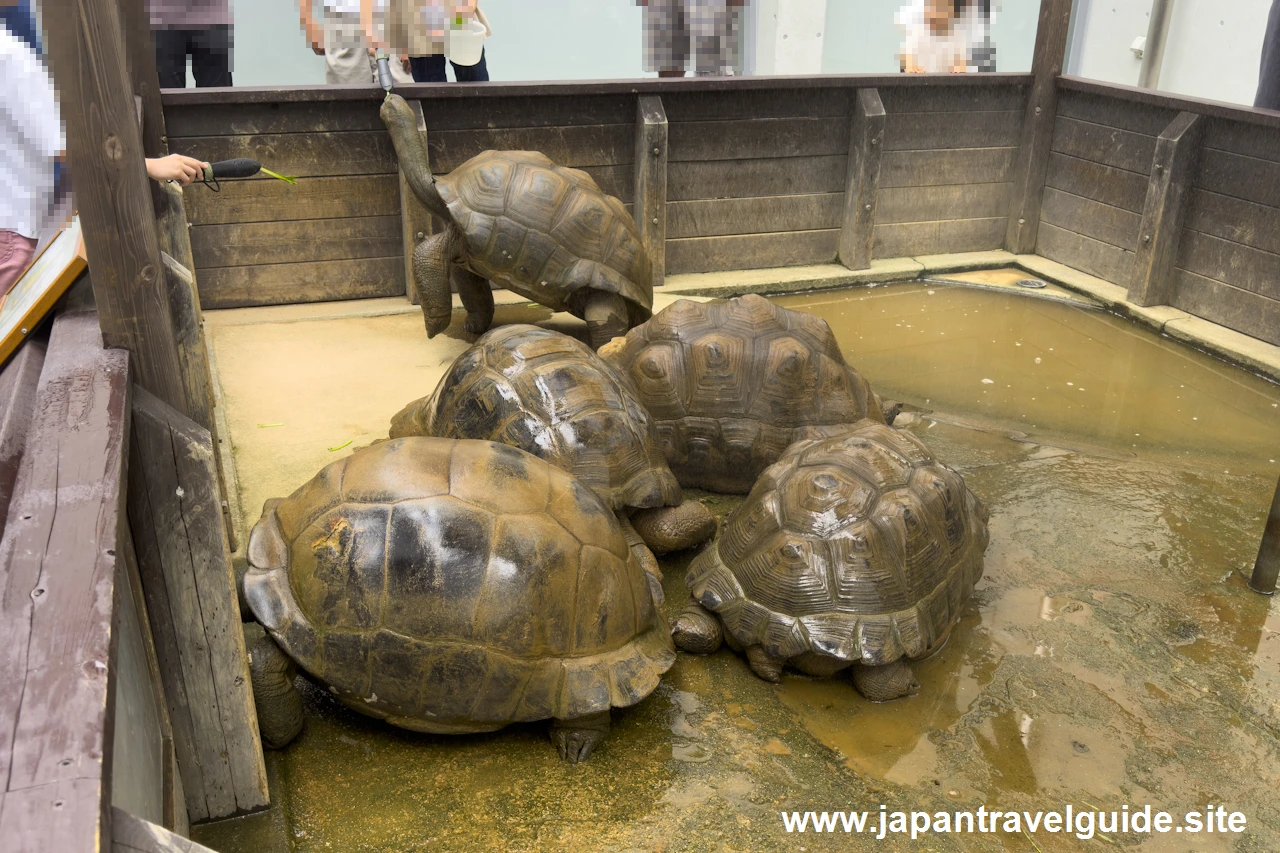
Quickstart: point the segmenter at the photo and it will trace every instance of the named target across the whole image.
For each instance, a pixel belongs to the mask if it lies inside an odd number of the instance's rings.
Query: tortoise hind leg
[[[494,312],[494,299],[492,290],[488,281],[459,264],[454,266],[453,281],[467,314],[464,327],[467,332],[473,334],[481,334],[491,328]]]
[[[851,675],[855,688],[866,698],[874,702],[884,702],[901,697],[913,695],[920,688],[911,667],[905,660],[899,660],[892,663],[876,666],[856,665],[851,668]]]
[[[724,642],[724,631],[719,618],[696,601],[691,601],[677,618],[672,630],[673,641],[678,649],[695,654],[709,654],[718,650]]]
[[[780,683],[782,672],[785,661],[774,657],[764,650],[762,646],[754,645],[746,648],[746,656],[750,667],[755,674],[764,680],[774,683]]]
[[[570,764],[576,764],[586,761],[593,751],[606,736],[610,728],[610,714],[607,710],[598,714],[567,720],[556,719],[552,722],[550,734],[562,760]]]
[[[587,323],[588,341],[592,349],[597,350],[615,337],[625,335],[629,328],[629,311],[625,299],[614,293],[601,291],[592,293],[587,299],[583,309],[583,318]]]
[[[257,623],[245,623],[243,627],[246,647],[248,654],[251,683],[261,739],[268,749],[280,749],[288,745],[302,729],[304,720],[301,696],[294,684],[296,670],[292,661]]]

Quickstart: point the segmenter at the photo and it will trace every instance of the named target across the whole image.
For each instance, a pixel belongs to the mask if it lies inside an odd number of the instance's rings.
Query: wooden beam
[[[839,243],[839,259],[849,269],[866,269],[870,267],[874,242],[874,226],[879,185],[880,167],[887,121],[885,110],[877,89],[859,89],[854,103],[846,181],[844,214]]]
[[[129,476],[129,514],[148,611],[165,688],[188,813],[192,821],[211,819],[266,806],[269,802],[265,767],[254,707],[234,575],[227,546],[212,442],[209,432],[144,391],[135,390]]]
[[[94,0],[69,0],[58,5],[56,14],[45,14],[46,46],[59,93],[71,171],[76,176],[76,193],[103,340],[107,346],[127,349],[133,357],[139,383],[182,412],[187,412],[172,321],[169,315],[150,189],[144,163],[144,148],[135,113],[132,86],[127,74],[117,3]]]
[[[634,218],[642,236],[642,241],[651,263],[653,287],[664,285],[666,267],[668,130],[668,123],[661,97],[657,95],[640,95],[637,100],[636,127]]]
[[[420,298],[416,286],[413,273],[413,253],[418,244],[429,235],[435,233],[435,224],[432,215],[412,191],[402,168],[398,172],[405,283],[405,295],[413,305],[420,304]],[[417,118],[418,129],[425,149],[428,141],[425,119],[420,100],[411,100],[407,102]]]
[[[1179,114],[1158,137],[1128,290],[1129,301],[1142,306],[1169,304],[1174,280],[1173,272],[1181,236],[1181,228],[1190,195],[1191,183],[1198,164],[1206,120],[1190,111]]]
[[[3,534],[5,520],[13,493],[35,405],[37,388],[46,353],[45,340],[33,338],[24,342],[0,372],[0,534]]]
[[[202,329],[203,323],[194,279],[188,269],[167,254],[162,253],[168,302],[173,319],[176,342],[183,383],[192,420],[211,433],[214,422],[211,377]]]
[[[54,323],[5,532],[0,542],[0,713],[0,779],[6,780],[0,807],[0,835],[7,853],[97,850],[110,831],[110,780],[113,766],[115,636],[111,629],[117,595],[117,557],[124,520],[122,478],[129,431],[129,362],[127,352],[103,348],[97,317],[91,311],[60,315]]]
[[[115,0],[119,8],[120,22],[131,92],[141,103],[142,141],[143,151],[148,158],[168,155],[165,121],[158,77],[155,46],[147,0]]]
[[[1015,253],[1029,253],[1035,250],[1043,194],[1047,173],[1056,116],[1057,94],[1057,78],[1061,74],[1068,37],[1073,0],[1042,0],[1032,66],[1033,82],[1025,109],[1020,144],[1015,157],[1013,171],[1013,192],[1005,243],[1006,250]]]
[[[136,817],[119,808],[113,808],[111,819],[112,838],[111,843],[111,853],[215,853],[212,850],[153,823]]]

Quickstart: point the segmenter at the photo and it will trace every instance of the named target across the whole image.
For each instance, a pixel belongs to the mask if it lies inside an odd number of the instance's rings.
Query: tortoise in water
[[[864,422],[840,435],[796,443],[765,473],[741,506],[730,515],[718,540],[691,563],[687,579],[693,601],[675,622],[676,647],[699,654],[714,651],[724,641],[744,652],[754,673],[767,680],[778,682],[784,665],[824,677],[850,668],[854,686],[870,700],[883,701],[911,693],[916,686],[908,661],[929,655],[943,644],[983,571],[983,556],[988,540],[986,510],[956,472],[938,462],[916,438],[886,425]]]
[[[519,449],[489,442],[414,437],[378,443],[330,465],[286,499],[269,502],[249,538],[245,596],[254,615],[275,642],[254,647],[254,687],[264,742],[282,746],[297,732],[300,710],[283,652],[355,711],[419,732],[456,733],[495,731],[512,722],[553,718],[552,735],[565,761],[584,761],[609,730],[609,708],[633,705],[653,691],[675,657],[667,624],[615,518],[596,494],[569,474]]]
[[[658,578],[657,563],[637,539],[660,553],[685,549],[711,538],[717,521],[699,501],[682,504],[682,493],[659,448],[653,420],[637,399],[635,390],[591,349],[570,336],[531,325],[509,325],[488,332],[455,360],[431,396],[410,403],[392,419],[390,437],[417,436],[490,440],[521,448],[577,476],[616,512],[647,568]],[[636,536],[629,519],[633,514],[642,536]]]
[[[863,418],[884,422],[879,401],[864,378],[845,362],[839,345],[825,320],[778,306],[759,296],[749,295],[722,302],[679,300],[601,351],[602,356],[632,380],[644,405],[654,417],[667,462],[683,487],[739,494],[749,492],[759,476],[794,441],[844,429]]]
[[[558,166],[539,152],[485,151],[444,176],[433,176],[415,115],[401,96],[389,94],[380,110],[407,181],[420,201],[446,224],[443,231],[424,240],[414,252],[414,272],[429,338],[448,327],[451,317],[451,276],[467,313],[466,331],[479,334],[490,327],[495,307],[489,281],[556,310],[566,310],[585,320],[593,348],[652,316],[651,266],[635,223],[619,200],[605,194],[585,172]]]

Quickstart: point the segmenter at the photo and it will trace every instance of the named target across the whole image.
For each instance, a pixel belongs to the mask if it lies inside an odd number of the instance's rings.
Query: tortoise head
[[[419,124],[416,111],[398,94],[388,94],[380,110],[380,115],[391,137],[402,172],[417,197],[431,212],[447,222],[452,221],[450,213],[436,185],[436,180],[430,169],[429,156]]]

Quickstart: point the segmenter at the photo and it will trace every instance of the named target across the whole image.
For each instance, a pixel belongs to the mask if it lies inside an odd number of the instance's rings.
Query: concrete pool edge
[[[1138,306],[1127,299],[1127,289],[1038,255],[1017,255],[1002,250],[874,260],[868,270],[850,270],[838,264],[830,264],[751,270],[668,275],[663,292],[678,295],[726,298],[747,293],[774,295],[861,286],[917,281],[949,273],[1016,267],[1086,297],[1102,308],[1276,382],[1280,382],[1280,348],[1170,306]],[[976,286],[970,283],[955,281],[956,286]],[[1032,292],[1021,295],[1036,297]]]

